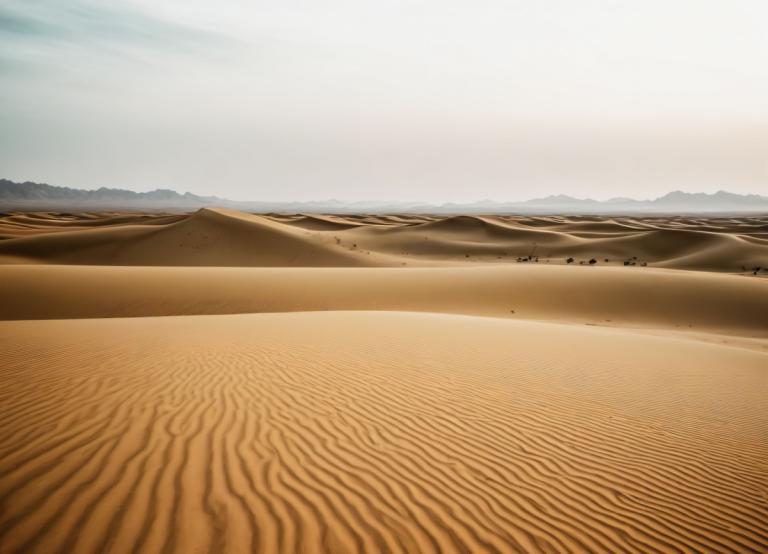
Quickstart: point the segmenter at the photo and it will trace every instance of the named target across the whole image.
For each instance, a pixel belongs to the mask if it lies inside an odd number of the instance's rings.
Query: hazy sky
[[[147,190],[159,187],[250,200],[367,199],[449,201],[515,200],[560,193],[601,198],[616,196],[653,197],[672,190],[768,193],[768,1],[764,0],[388,0],[206,0],[1,0],[0,5],[0,177],[88,188],[110,186]]]

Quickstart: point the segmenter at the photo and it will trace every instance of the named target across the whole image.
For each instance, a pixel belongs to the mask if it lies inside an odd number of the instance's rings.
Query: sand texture
[[[766,262],[766,219],[642,219],[385,216],[259,216],[207,209],[192,215],[98,214],[9,214],[0,222],[0,435],[0,553],[481,552],[767,552],[768,523],[768,278],[728,266],[719,251],[760,266]],[[563,256],[603,256],[618,260],[591,267],[561,261],[517,262],[529,232]],[[648,266],[623,266],[632,256],[648,260]],[[507,248],[506,258],[488,254],[495,248]]]

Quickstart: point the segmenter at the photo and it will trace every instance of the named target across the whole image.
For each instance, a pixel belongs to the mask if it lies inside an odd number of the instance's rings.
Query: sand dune
[[[383,551],[440,552],[640,552],[663,551],[760,552],[768,542],[766,488],[768,480],[768,395],[764,394],[768,355],[738,349],[596,329],[456,316],[340,312],[326,313],[0,323],[5,370],[1,374],[0,548],[5,552],[245,552],[378,552]]]
[[[21,213],[0,217],[0,237],[7,239],[23,236],[61,231],[70,231],[74,229],[84,229],[117,225],[139,224],[144,225],[166,225],[183,219],[188,216],[180,215],[159,215],[122,213],[112,214],[89,214],[85,213],[75,214],[55,214],[42,212],[44,213]]]
[[[11,259],[73,264],[209,266],[356,266],[376,263],[362,260],[363,254],[335,247],[306,230],[275,222],[265,217],[224,210],[204,210],[166,225],[131,224],[19,238],[0,242],[0,252]]]
[[[497,317],[689,330],[748,336],[768,337],[768,280],[741,276],[663,270],[629,271],[624,268],[515,265],[510,267],[367,268],[160,268],[88,266],[0,266],[0,319],[36,319],[245,313],[346,310],[378,310],[436,312]]]
[[[767,218],[648,218],[384,215],[245,214],[208,208],[189,215],[16,213],[0,216],[0,414],[0,553],[483,552],[765,552],[768,530],[768,270],[752,276],[752,266],[768,266]]]
[[[187,216],[115,214],[56,217],[52,214],[13,214],[0,218],[0,263],[44,263],[102,265],[341,267],[454,264],[469,261],[477,263],[509,263],[534,254],[541,263],[562,263],[571,256],[578,263],[594,258],[598,264],[621,265],[626,262],[669,268],[744,273],[757,266],[768,267],[768,221],[760,217],[730,218],[651,218],[464,216],[406,216],[253,215],[218,209],[205,209]]]
[[[335,218],[330,216],[310,215],[301,216],[287,220],[280,221],[280,219],[273,218],[273,220],[286,223],[290,225],[312,230],[323,231],[342,230],[361,226],[366,224],[348,219]]]

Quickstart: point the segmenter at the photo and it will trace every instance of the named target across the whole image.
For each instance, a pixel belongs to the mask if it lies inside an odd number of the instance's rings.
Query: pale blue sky
[[[0,177],[90,188],[104,185],[143,190],[161,187],[240,199],[295,200],[336,198],[445,201],[514,200],[559,193],[600,198],[615,196],[651,197],[673,190],[768,193],[768,4],[763,0],[616,0],[458,1],[454,0],[370,1],[113,0],[4,0],[0,5]]]

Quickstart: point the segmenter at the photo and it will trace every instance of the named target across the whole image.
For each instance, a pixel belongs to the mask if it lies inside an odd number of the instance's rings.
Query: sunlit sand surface
[[[0,414],[0,552],[309,552],[765,552],[768,530],[768,280],[740,267],[759,266],[768,251],[765,219],[434,218],[417,216],[258,216],[208,209],[193,215],[93,214],[89,215],[17,214],[0,218],[0,223]],[[534,248],[539,261],[517,262]]]

